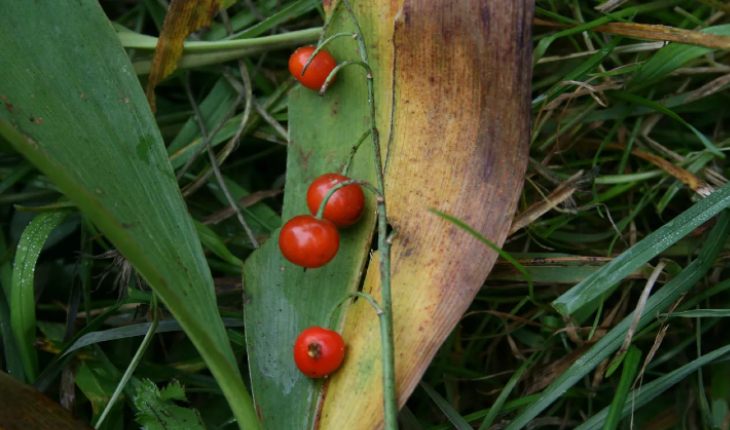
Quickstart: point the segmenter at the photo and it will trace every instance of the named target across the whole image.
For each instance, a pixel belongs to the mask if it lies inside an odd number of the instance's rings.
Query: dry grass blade
[[[537,202],[533,204],[515,218],[510,229],[509,236],[530,224],[545,214],[570,198],[578,188],[578,184],[583,176],[583,171],[579,171],[564,182],[560,184],[557,188],[541,201]]]
[[[675,165],[663,158],[639,149],[633,148],[631,153],[635,156],[651,163],[658,167],[684,184],[699,195],[705,197],[712,193],[713,188],[690,171]],[[617,144],[613,144],[606,147],[617,149],[624,150],[625,146]]]
[[[283,189],[275,189],[271,190],[264,190],[252,193],[243,197],[238,200],[238,205],[243,209],[251,206],[267,198],[274,197],[282,193]],[[217,224],[227,219],[236,214],[235,209],[229,206],[221,210],[210,215],[204,219],[203,223],[207,225],[212,224]]]
[[[656,40],[700,46],[715,49],[730,50],[730,36],[726,36],[703,33],[698,31],[682,29],[663,25],[619,22],[608,23],[594,28],[593,31],[618,35],[627,37],[651,40]]]
[[[713,49],[730,50],[730,36],[719,35],[704,33],[699,31],[683,29],[664,25],[623,22],[613,22],[592,28],[591,31],[606,33],[632,38],[659,41],[680,43],[690,45],[700,46]],[[559,23],[542,19],[534,19],[533,24],[539,26],[558,28],[569,28],[569,26]]]
[[[648,279],[640,296],[633,314],[634,316],[623,343],[617,354],[620,356],[627,350],[630,345],[637,327],[638,327],[639,321],[643,313],[646,303],[651,292],[662,271],[667,264],[663,261],[658,263]]]
[[[594,9],[598,11],[606,13],[611,11],[615,9],[623,4],[627,2],[627,0],[609,0],[595,7]]]

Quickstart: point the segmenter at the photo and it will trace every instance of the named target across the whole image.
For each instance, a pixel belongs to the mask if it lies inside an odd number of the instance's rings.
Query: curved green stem
[[[369,81],[372,81],[372,73],[371,69],[369,65],[366,61],[344,61],[336,66],[329,74],[319,91],[320,96],[324,94],[334,80],[339,71],[345,67],[352,65],[357,65],[361,67],[365,70],[367,74],[366,76]]]
[[[315,216],[318,220],[322,218],[327,203],[335,192],[344,187],[355,184],[361,185],[378,196],[378,197],[382,197],[382,192],[367,181],[357,180],[352,179],[338,183],[328,190],[318,208],[317,212]]]
[[[151,306],[152,310],[153,318],[149,328],[126,370],[122,376],[113,393],[100,416],[95,424],[94,428],[99,428],[106,418],[134,373],[144,354],[152,340],[157,329],[159,321],[157,302],[157,296],[153,293]]]
[[[325,46],[334,40],[343,37],[355,37],[356,35],[352,33],[344,32],[340,32],[342,33],[337,33],[319,42],[316,48],[309,57],[301,71],[300,75],[303,76],[306,71],[313,60],[318,53],[325,48]]]
[[[341,173],[346,176],[348,175],[350,167],[357,152],[362,144],[366,139],[366,138],[370,136],[371,130],[367,129],[361,136],[356,144],[352,148],[346,163],[342,168]]]
[[[379,135],[376,125],[376,114],[373,75],[369,65],[367,49],[361,28],[354,12],[348,0],[341,0],[338,4],[342,4],[346,9],[353,22],[356,30],[359,55],[367,71],[367,83],[368,103],[370,110],[370,125],[376,168],[377,187],[381,192],[377,199],[378,233],[378,248],[380,252],[381,304],[383,312],[379,315],[381,339],[383,378],[384,424],[386,430],[397,430],[397,423],[398,407],[395,380],[395,370],[391,282],[391,242],[388,237],[388,226],[385,193],[385,185]],[[327,86],[326,81],[323,88]]]

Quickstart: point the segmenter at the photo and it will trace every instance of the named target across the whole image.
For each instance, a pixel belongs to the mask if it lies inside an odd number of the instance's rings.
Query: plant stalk
[[[376,199],[376,205],[378,220],[378,249],[380,253],[381,307],[383,311],[379,316],[381,339],[383,379],[384,428],[388,430],[397,430],[397,423],[398,407],[395,382],[395,368],[391,284],[391,240],[388,236],[388,228],[384,175],[379,135],[376,124],[376,114],[373,75],[368,70],[367,75],[367,83],[368,103],[370,111],[370,132],[372,139],[376,169],[376,175],[377,187],[380,192]],[[354,24],[359,54],[363,63],[369,66],[367,50],[360,25],[348,0],[341,0],[340,4],[344,5]]]

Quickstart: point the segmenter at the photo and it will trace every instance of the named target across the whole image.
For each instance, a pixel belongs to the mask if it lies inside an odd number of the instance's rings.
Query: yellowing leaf
[[[157,84],[175,71],[182,54],[184,41],[192,32],[210,25],[212,18],[224,5],[219,4],[219,0],[201,0],[197,1],[181,0],[172,0],[164,20],[162,30],[157,43],[147,84],[146,95],[153,111],[156,111],[155,95],[154,91]]]

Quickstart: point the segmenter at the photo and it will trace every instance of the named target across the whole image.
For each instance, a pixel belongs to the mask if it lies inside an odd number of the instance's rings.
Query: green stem
[[[320,51],[324,49],[326,45],[335,40],[342,37],[356,37],[354,33],[342,32],[341,33],[337,33],[319,42],[316,48],[312,53],[302,69],[300,75],[303,76],[313,60]]]
[[[153,316],[152,322],[140,345],[127,368],[100,416],[95,424],[94,428],[99,428],[102,424],[108,415],[132,376],[153,338],[159,323],[157,304],[157,296],[153,294],[153,298],[151,304]]]
[[[350,180],[345,181],[338,183],[328,190],[319,206],[315,216],[318,220],[322,218],[327,203],[334,193],[340,189],[350,185],[357,184],[362,186],[369,190],[375,194],[380,198],[382,197],[382,192],[378,189],[366,181],[350,179]]]
[[[346,163],[343,167],[341,173],[347,177],[350,168],[355,156],[361,145],[366,139],[366,138],[370,136],[370,128],[364,132],[357,142],[352,148],[349,156]]]
[[[385,185],[379,135],[376,125],[376,115],[373,76],[369,66],[367,50],[362,31],[354,12],[348,0],[341,0],[339,4],[343,4],[351,18],[356,29],[358,48],[362,63],[367,65],[367,82],[368,102],[370,110],[370,125],[376,168],[377,188],[382,192],[377,198],[378,234],[378,249],[380,253],[381,305],[383,312],[379,315],[381,338],[383,379],[384,428],[388,430],[397,430],[397,423],[398,407],[395,382],[395,370],[391,284],[391,263],[390,259],[391,243],[387,230],[388,224],[385,197]]]
[[[361,67],[366,71],[366,75],[369,81],[372,81],[372,72],[370,67],[366,60],[361,61],[345,61],[339,64],[330,72],[325,81],[321,87],[319,91],[319,95],[324,95],[327,90],[341,69],[351,65],[357,65]],[[361,38],[357,38],[358,40]]]

